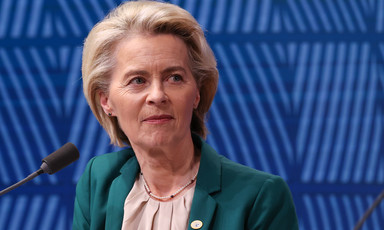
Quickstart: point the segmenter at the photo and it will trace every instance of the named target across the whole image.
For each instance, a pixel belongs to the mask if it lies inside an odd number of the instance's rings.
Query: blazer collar
[[[124,159],[127,161],[122,167],[120,171],[121,174],[117,177],[113,181],[110,188],[108,199],[106,217],[106,226],[108,226],[108,229],[114,229],[119,230],[121,229],[124,213],[124,206],[125,200],[129,192],[132,188],[135,181],[136,176],[138,173],[140,168],[132,149],[128,149],[123,151],[124,153],[128,153],[128,159]]]
[[[190,213],[189,222],[189,229],[192,229],[191,226],[192,223],[197,223],[194,221],[201,221],[202,225],[201,230],[206,229],[210,229],[210,224],[214,215],[217,205],[216,201],[213,199],[212,195],[217,192],[221,191],[221,163],[220,156],[205,142],[200,138],[194,136],[194,143],[200,145],[201,153],[200,167],[198,173],[194,196]]]
[[[221,162],[220,157],[212,147],[211,147],[204,141],[199,137],[194,137],[194,142],[201,150],[201,157],[199,170],[198,174],[196,187],[198,187],[203,190],[209,194],[219,191],[221,188]]]

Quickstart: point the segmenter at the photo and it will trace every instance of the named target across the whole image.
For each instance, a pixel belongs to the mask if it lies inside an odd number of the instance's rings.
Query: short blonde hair
[[[115,48],[120,41],[132,34],[169,34],[174,35],[183,40],[187,47],[190,63],[191,71],[196,81],[200,94],[200,102],[197,109],[193,111],[191,123],[191,131],[206,139],[207,129],[205,125],[205,117],[210,107],[217,89],[218,81],[218,74],[215,57],[205,38],[204,33],[196,20],[185,10],[173,4],[150,1],[142,1],[140,2],[126,2],[119,6],[111,12],[91,30],[84,44],[82,64],[82,73],[84,94],[91,109],[98,121],[102,125],[109,135],[112,143],[119,146],[130,145],[129,139],[120,127],[117,118],[106,115],[101,106],[99,94],[102,92],[108,94],[111,74],[116,64],[115,55]]]

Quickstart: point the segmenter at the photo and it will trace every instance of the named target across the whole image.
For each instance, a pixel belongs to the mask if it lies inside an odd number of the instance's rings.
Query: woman
[[[281,178],[234,163],[216,153],[204,140],[207,133],[204,120],[217,88],[218,76],[215,59],[196,20],[186,11],[172,4],[153,2],[128,2],[118,7],[92,29],[84,44],[82,72],[85,96],[95,116],[108,133],[112,142],[120,146],[129,145],[128,149],[96,157],[91,160],[77,185],[73,229],[297,229],[298,225],[294,207],[288,187]]]

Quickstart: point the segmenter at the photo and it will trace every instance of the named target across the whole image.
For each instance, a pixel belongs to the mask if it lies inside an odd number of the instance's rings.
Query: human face
[[[137,146],[145,148],[159,147],[181,143],[191,137],[190,126],[193,110],[198,106],[200,95],[194,78],[189,67],[189,60],[185,43],[179,38],[173,35],[162,34],[160,35],[137,35],[122,41],[117,45],[115,56],[117,64],[111,76],[111,80],[108,94],[100,93],[100,102],[105,112],[117,117],[121,128],[129,139],[132,147]]]

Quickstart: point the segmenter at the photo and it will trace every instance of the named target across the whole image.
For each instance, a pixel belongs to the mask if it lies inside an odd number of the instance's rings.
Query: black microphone
[[[1,191],[0,192],[0,196],[1,196],[18,187],[38,176],[44,173],[53,174],[67,166],[79,158],[79,152],[74,144],[68,142],[60,148],[46,157],[42,160],[42,164],[40,167],[40,169],[29,175],[29,176],[13,185]]]

